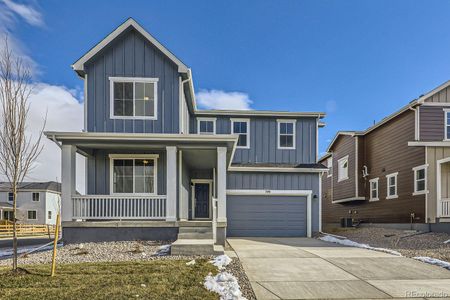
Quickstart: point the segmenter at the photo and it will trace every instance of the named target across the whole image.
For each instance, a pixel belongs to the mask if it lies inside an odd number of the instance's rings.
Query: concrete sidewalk
[[[446,297],[450,298],[450,271],[411,259],[359,248],[346,247],[314,239],[304,238],[232,238],[227,240],[241,261],[258,299],[381,299],[404,298],[427,299]]]

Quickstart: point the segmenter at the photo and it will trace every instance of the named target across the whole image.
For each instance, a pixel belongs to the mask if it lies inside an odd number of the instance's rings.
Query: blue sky
[[[327,126],[321,131],[320,148],[323,152],[337,130],[361,130],[450,78],[450,17],[450,1],[187,1],[61,1],[57,0],[18,2],[0,0],[0,22],[4,21],[3,27],[16,39],[21,50],[35,62],[38,81],[81,91],[82,82],[69,67],[72,63],[128,17],[134,18],[193,70],[196,90],[218,90],[226,93],[239,92],[252,101],[250,108],[297,111],[326,111],[328,115],[326,119]],[[12,3],[21,5],[34,11],[38,15],[11,8]],[[2,5],[11,11],[1,16]]]

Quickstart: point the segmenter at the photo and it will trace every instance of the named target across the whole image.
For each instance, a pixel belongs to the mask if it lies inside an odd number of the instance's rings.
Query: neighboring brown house
[[[439,231],[450,231],[450,80],[427,94],[420,97],[364,131],[339,131],[329,146],[327,152],[319,161],[330,169],[322,178],[322,221],[325,228],[339,223],[342,218],[351,218],[355,221],[365,223],[404,224],[414,223],[416,227],[428,228]]]

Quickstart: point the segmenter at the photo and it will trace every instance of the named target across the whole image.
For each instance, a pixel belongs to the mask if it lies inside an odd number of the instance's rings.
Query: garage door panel
[[[227,236],[280,236],[284,237],[295,236],[306,236],[306,197],[296,196],[260,196],[238,195],[227,195]]]

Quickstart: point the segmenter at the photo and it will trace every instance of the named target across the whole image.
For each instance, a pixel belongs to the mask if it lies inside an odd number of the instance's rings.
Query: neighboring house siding
[[[88,182],[87,193],[89,194],[110,195],[110,163],[109,154],[157,154],[160,156],[157,160],[157,193],[160,195],[166,195],[166,151],[129,151],[123,152],[103,150],[95,150],[93,155],[88,158],[87,178]]]
[[[358,157],[357,161],[358,161],[357,169],[355,170],[358,182],[358,193],[357,197],[364,197],[366,194],[367,187],[365,178],[363,176],[363,172],[362,174],[365,164],[365,159],[364,161],[365,155],[365,140],[364,136],[358,136],[357,139],[358,147],[357,145],[358,153]]]
[[[419,121],[420,133],[420,141],[441,141],[444,139],[445,129],[445,118],[443,108],[450,108],[450,106],[445,107],[443,106],[421,106],[419,109],[420,117]]]
[[[364,137],[364,161],[368,168],[369,175],[364,182],[366,200],[362,201],[339,204],[332,204],[327,195],[331,193],[338,193],[336,185],[333,191],[326,191],[329,186],[325,180],[323,191],[323,223],[338,223],[341,217],[350,217],[368,222],[391,223],[410,223],[410,213],[415,213],[414,223],[425,223],[425,195],[413,196],[414,186],[414,174],[411,168],[425,164],[425,155],[423,147],[408,147],[408,141],[414,140],[414,121],[415,117],[413,111],[407,111],[391,121],[368,133]],[[397,184],[398,199],[386,199],[387,193],[387,175],[398,171]],[[369,202],[369,180],[379,177],[378,188],[379,201]]]
[[[258,172],[228,172],[227,177],[227,189],[231,190],[238,189],[252,189],[275,190],[312,190],[313,195],[312,200],[312,222],[313,226],[312,230],[315,232],[319,230],[319,174],[315,173],[276,173],[272,172],[268,173]]]
[[[450,87],[447,87],[436,93],[424,100],[424,102],[439,103],[449,103],[450,101]]]
[[[179,133],[179,76],[177,66],[155,47],[147,41],[137,31],[128,29],[103,50],[86,63],[87,81],[87,130],[97,132],[157,133]],[[110,119],[110,77],[144,77],[159,78],[157,85],[158,96],[157,115],[157,120],[130,120]]]
[[[437,212],[437,161],[443,159],[450,157],[450,147],[426,147],[427,155],[427,164],[429,165],[427,169],[427,187],[428,191],[427,200],[427,209],[428,217],[431,223],[436,222]],[[441,170],[442,181],[441,184],[443,195],[441,196],[445,198],[445,192],[446,188],[450,187],[450,176],[447,175],[447,180],[445,185],[445,174],[444,170]],[[442,165],[443,168],[446,165]]]
[[[277,141],[278,135],[277,122],[277,118],[252,117],[250,120],[250,149],[241,149],[237,148],[234,155],[233,163],[312,163],[316,162],[316,118],[300,118],[296,119],[296,132],[295,149],[277,149]],[[216,134],[232,134],[230,117],[217,116],[216,125]],[[191,126],[191,133],[197,133],[197,119],[192,117]],[[238,118],[248,118],[246,117],[235,117]],[[293,118],[284,118],[288,120]]]
[[[333,200],[336,201],[349,198],[355,197],[355,154],[355,137],[348,135],[341,135],[338,139],[333,146],[331,150],[333,153],[333,177],[332,175],[334,190]],[[348,174],[349,178],[345,180],[338,182],[338,163],[339,159],[343,158],[348,155]]]

